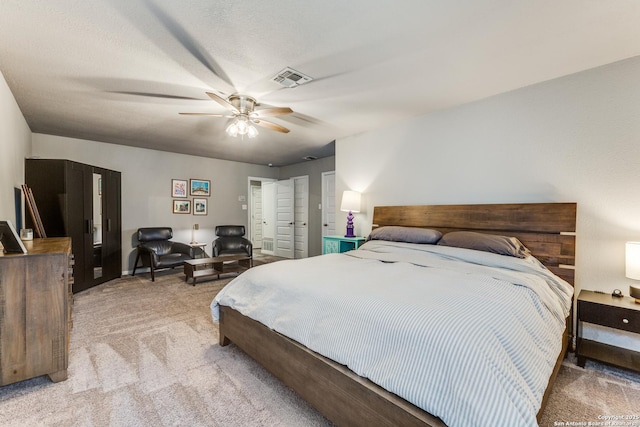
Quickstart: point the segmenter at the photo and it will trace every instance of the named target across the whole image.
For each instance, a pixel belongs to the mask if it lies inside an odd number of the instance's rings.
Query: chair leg
[[[149,257],[149,261],[151,276],[152,282],[156,281],[155,280],[155,277],[154,270],[152,254],[150,252]]]
[[[138,262],[140,258],[140,253],[138,250],[136,257],[134,265],[134,270],[133,268],[132,276],[135,276],[135,274]]]

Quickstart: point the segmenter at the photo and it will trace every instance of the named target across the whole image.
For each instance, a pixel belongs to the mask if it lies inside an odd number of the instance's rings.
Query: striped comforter
[[[458,248],[379,241],[369,241],[356,251],[297,260],[282,261],[250,269],[229,283],[216,297],[211,306],[213,319],[218,321],[218,305],[228,306],[319,353],[348,367],[353,371],[443,420],[449,427],[498,425],[537,426],[536,418],[546,386],[561,348],[561,338],[571,303],[572,287],[548,271],[533,257],[522,259]]]

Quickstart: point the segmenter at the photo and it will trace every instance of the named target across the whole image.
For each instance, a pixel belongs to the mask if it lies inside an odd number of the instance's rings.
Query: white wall
[[[238,201],[239,196],[247,197],[247,180],[249,176],[277,178],[278,168],[178,154],[35,133],[33,137],[33,155],[42,158],[58,158],[71,160],[122,172],[122,217],[123,269],[125,274],[132,270],[135,259],[135,233],[139,227],[168,226],[173,228],[175,241],[190,242],[193,224],[199,224],[199,229],[196,233],[196,240],[208,244],[207,251],[211,255],[211,242],[215,239],[214,230],[216,225],[229,224],[247,225],[247,211],[242,209],[243,202]],[[172,214],[171,179],[191,179],[191,178],[211,180],[211,194],[209,198],[208,215]]]
[[[15,212],[14,189],[19,188],[24,182],[24,158],[31,154],[31,131],[10,90],[1,72],[0,73],[0,200],[0,220],[10,220],[14,225],[18,224]]]
[[[362,190],[365,212],[355,216],[357,234],[366,235],[370,230],[373,205],[533,202],[578,202],[576,288],[611,292],[616,287],[628,295],[631,281],[624,276],[624,243],[629,240],[640,240],[640,78],[640,56],[631,59],[528,87],[462,106],[416,118],[389,128],[369,132],[336,141],[336,199],[338,204],[344,189]]]

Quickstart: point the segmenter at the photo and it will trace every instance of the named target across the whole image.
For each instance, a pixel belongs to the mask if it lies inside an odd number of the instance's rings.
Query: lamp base
[[[635,299],[635,303],[640,304],[640,287],[635,287],[637,286],[630,285],[630,296]]]
[[[351,238],[355,237],[354,232],[354,228],[353,221],[354,217],[352,211],[349,211],[347,217],[346,235],[343,237]]]

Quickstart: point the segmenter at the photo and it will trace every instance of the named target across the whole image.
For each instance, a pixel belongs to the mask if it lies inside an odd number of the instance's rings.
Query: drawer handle
[[[629,322],[629,320],[625,318],[623,318],[622,321],[623,323],[628,324]]]

